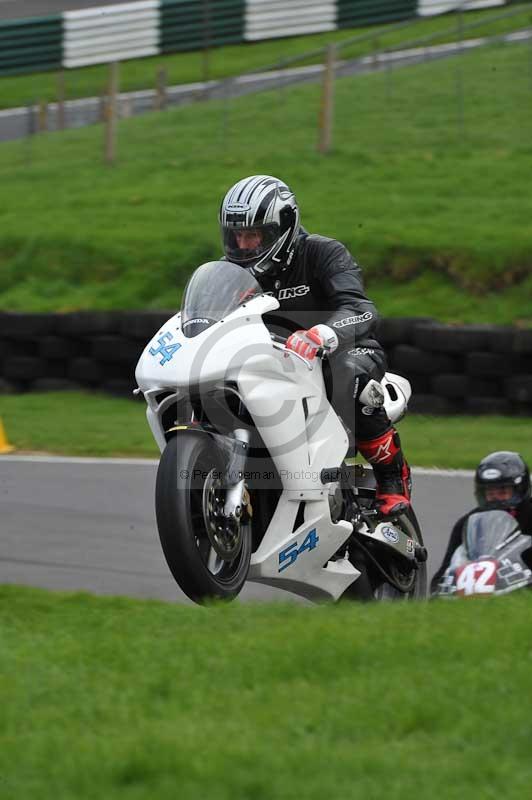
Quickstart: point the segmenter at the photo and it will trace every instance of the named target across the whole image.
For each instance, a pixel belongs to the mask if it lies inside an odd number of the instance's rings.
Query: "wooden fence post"
[[[457,114],[457,122],[459,135],[463,141],[465,134],[464,94],[463,67],[463,41],[464,37],[463,22],[463,6],[461,2],[457,10],[457,37],[459,45],[457,56],[455,57],[456,71]]]
[[[156,80],[155,106],[156,110],[162,110],[166,108],[167,98],[166,92],[167,80],[167,72],[165,68],[160,68],[157,73]]]
[[[38,106],[38,131],[43,132],[47,131],[48,125],[48,106],[46,100],[40,100]]]
[[[65,84],[64,71],[62,70],[57,73],[57,129],[62,130],[65,128]]]
[[[202,22],[203,26],[202,31],[203,36],[202,51],[202,82],[207,83],[209,79],[209,60],[211,44],[211,12],[209,0],[203,0],[202,5]]]
[[[376,36],[373,40],[373,68],[376,70],[379,64],[379,59],[378,55],[380,47],[380,43],[378,38]]]
[[[116,138],[117,116],[118,74],[118,62],[112,62],[109,66],[109,80],[106,110],[105,135],[105,159],[108,164],[114,164],[116,157]]]
[[[328,44],[326,52],[324,67],[320,110],[319,127],[319,138],[318,149],[320,153],[325,154],[330,150],[332,142],[334,99],[334,76],[336,56],[336,44]]]
[[[105,124],[106,119],[107,97],[107,90],[104,86],[99,96],[98,111],[98,121]]]

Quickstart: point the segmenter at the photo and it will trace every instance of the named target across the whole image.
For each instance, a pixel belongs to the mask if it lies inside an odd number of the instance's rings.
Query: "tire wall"
[[[532,329],[483,325],[451,326],[421,318],[391,318],[381,320],[378,335],[388,355],[388,370],[405,376],[411,381],[413,393],[409,408],[412,412],[444,414],[459,413],[493,413],[509,415],[532,415]],[[78,312],[66,314],[44,314],[0,313],[0,393],[78,389],[93,389],[128,398],[135,387],[134,370],[145,345],[174,313],[170,310],[157,312]]]

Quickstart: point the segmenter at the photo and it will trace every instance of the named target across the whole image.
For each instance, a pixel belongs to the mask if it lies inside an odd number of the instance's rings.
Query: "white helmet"
[[[274,176],[256,175],[242,179],[229,189],[222,202],[219,215],[224,253],[228,260],[248,269],[256,277],[275,271],[279,267],[288,266],[292,260],[300,227],[299,209],[294,194],[284,182]],[[239,246],[236,233],[247,229],[251,233],[260,233],[260,242],[248,250]]]

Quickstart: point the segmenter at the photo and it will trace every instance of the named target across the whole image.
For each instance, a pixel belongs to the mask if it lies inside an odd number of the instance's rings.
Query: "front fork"
[[[227,459],[227,466],[222,479],[222,485],[226,488],[225,502],[223,512],[224,517],[239,521],[242,515],[244,507],[245,475],[245,466],[249,451],[250,431],[246,429],[235,429],[232,436],[215,436]]]

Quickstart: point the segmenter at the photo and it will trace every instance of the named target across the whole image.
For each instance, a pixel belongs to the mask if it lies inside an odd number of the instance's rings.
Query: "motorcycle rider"
[[[477,506],[458,520],[453,527],[442,564],[431,580],[431,593],[436,592],[439,583],[450,563],[454,552],[462,543],[466,520],[475,512],[492,510],[505,510],[516,518],[523,533],[532,535],[532,507],[530,473],[528,466],[518,453],[510,451],[498,451],[489,454],[480,461],[475,473],[475,494]]]
[[[332,384],[331,403],[348,427],[356,434],[358,450],[373,468],[377,485],[377,499],[381,515],[397,514],[409,507],[411,488],[410,471],[402,451],[399,435],[392,425],[382,405],[384,400],[380,384],[386,365],[385,354],[374,333],[378,317],[375,307],[365,294],[361,270],[346,247],[336,240],[308,232],[301,226],[299,208],[294,194],[283,180],[268,175],[252,175],[239,181],[228,190],[221,204],[219,216],[225,258],[250,271],[265,292],[269,292],[279,300],[281,310],[266,317],[266,322],[289,325],[291,332],[286,347],[310,360],[315,358],[319,347],[328,353]]]

